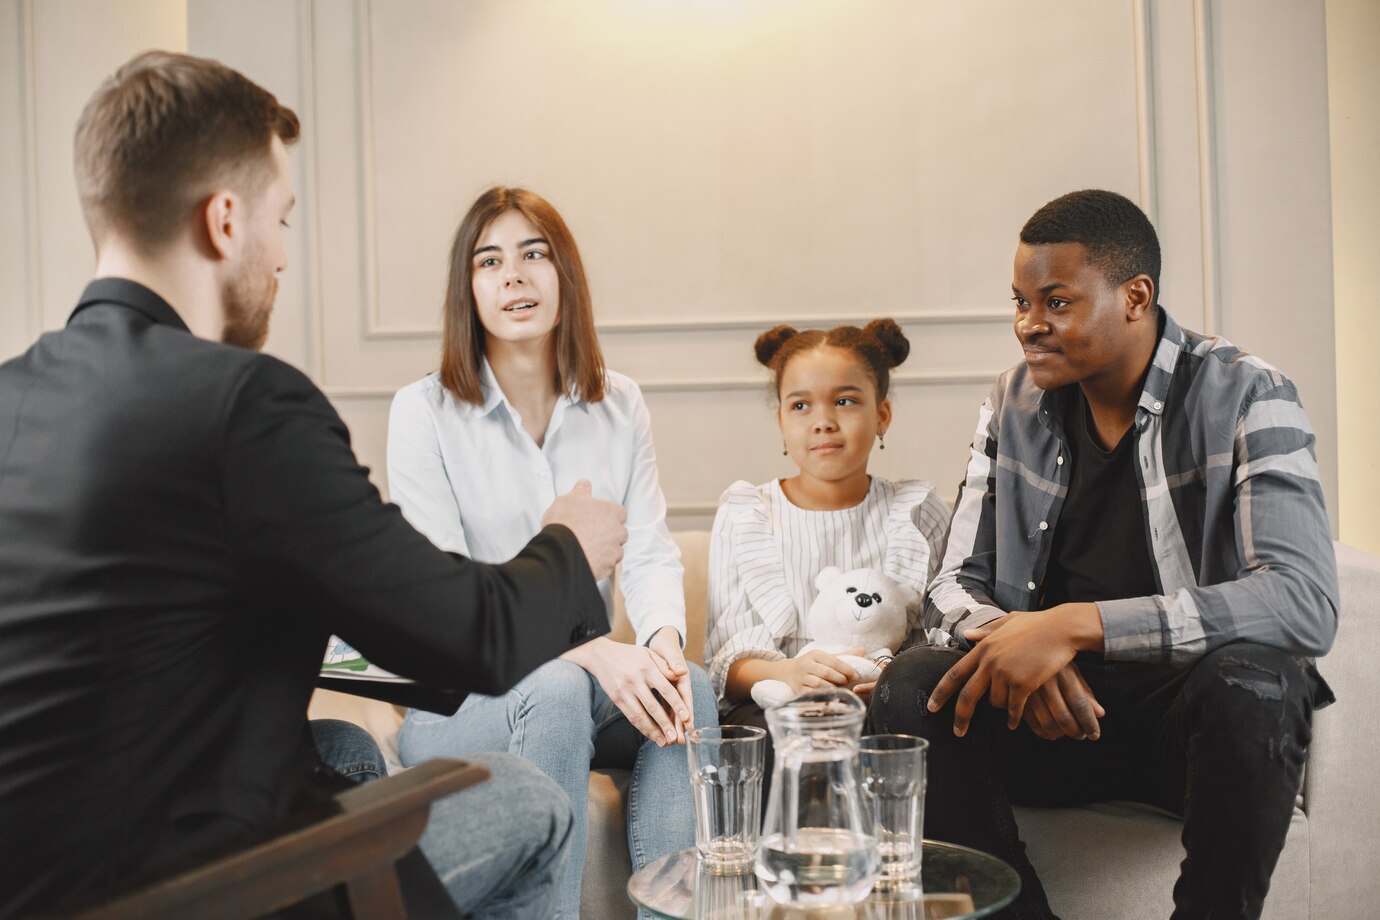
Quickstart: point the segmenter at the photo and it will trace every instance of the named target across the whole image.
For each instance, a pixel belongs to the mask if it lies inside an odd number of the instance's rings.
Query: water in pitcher
[[[859,735],[865,709],[860,700],[848,690],[807,691],[766,713],[777,751],[774,773],[755,871],[764,891],[777,903],[809,907],[857,903],[866,897],[878,875],[879,861],[871,811],[863,805],[857,776]]]
[[[789,838],[776,834],[762,838],[756,873],[768,894],[774,901],[808,907],[857,902],[868,896],[877,872],[875,841],[866,835],[833,828],[802,828]]]

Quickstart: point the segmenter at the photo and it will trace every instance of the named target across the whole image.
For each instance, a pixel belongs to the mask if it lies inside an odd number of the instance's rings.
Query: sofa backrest
[[[703,664],[703,652],[707,614],[707,576],[710,533],[703,530],[693,531],[673,531],[672,535],[680,550],[685,573],[684,587],[686,599],[687,630],[685,652],[687,659]],[[630,642],[634,641],[634,632],[628,620],[621,589],[615,592],[615,611],[611,637],[619,641]]]

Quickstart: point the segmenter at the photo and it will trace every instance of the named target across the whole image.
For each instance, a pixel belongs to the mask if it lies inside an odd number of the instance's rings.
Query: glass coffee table
[[[941,842],[926,840],[923,845],[921,884],[913,888],[873,892],[864,903],[853,906],[807,909],[782,907],[765,897],[750,866],[744,875],[716,875],[701,870],[694,849],[686,849],[651,862],[633,875],[627,887],[631,900],[654,915],[671,920],[805,920],[812,917],[836,920],[942,920],[985,917],[1010,903],[1021,889],[1017,873],[1003,861],[976,850]]]

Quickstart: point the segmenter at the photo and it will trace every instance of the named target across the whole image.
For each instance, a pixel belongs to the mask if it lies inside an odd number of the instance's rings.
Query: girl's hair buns
[[[821,347],[831,347],[850,352],[861,362],[875,382],[878,401],[888,397],[891,369],[903,363],[909,355],[910,343],[899,325],[891,317],[871,320],[862,328],[850,325],[840,326],[830,330],[799,330],[787,325],[779,325],[762,333],[755,342],[754,349],[757,360],[773,371],[773,391],[779,398],[782,375],[786,366],[796,355]]]

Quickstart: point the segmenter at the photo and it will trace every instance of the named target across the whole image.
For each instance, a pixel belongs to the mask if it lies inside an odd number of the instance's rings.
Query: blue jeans
[[[430,819],[419,846],[458,908],[467,916],[519,920],[551,916],[556,908],[559,880],[565,870],[571,840],[572,818],[566,795],[554,782],[531,765],[504,753],[466,755],[466,759],[489,768],[491,778],[433,803]],[[312,734],[322,759],[340,773],[360,783],[387,775],[383,757],[367,732],[351,723],[332,720],[311,721]]]
[[[631,725],[590,674],[571,662],[555,660],[534,671],[503,697],[469,696],[456,714],[446,717],[411,710],[400,732],[400,753],[405,765],[438,756],[469,757],[480,751],[510,751],[538,766],[568,794],[574,815],[570,857],[559,899],[559,917],[577,919],[588,836],[587,800],[590,766],[633,767],[628,797],[628,833],[634,870],[663,855],[694,845],[694,816],[685,748],[677,744],[661,748],[646,739]],[[717,725],[716,700],[705,672],[690,662],[695,725]]]

